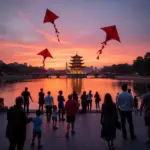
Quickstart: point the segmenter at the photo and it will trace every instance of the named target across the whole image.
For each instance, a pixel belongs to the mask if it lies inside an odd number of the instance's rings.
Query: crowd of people
[[[39,94],[39,108],[36,112],[36,118],[28,118],[27,113],[29,113],[29,99],[33,100],[27,87],[25,89],[20,96],[16,98],[16,105],[10,107],[7,114],[7,118],[8,122],[6,135],[9,140],[10,144],[9,146],[9,150],[15,150],[16,145],[19,150],[23,150],[24,144],[26,137],[26,124],[33,122],[33,137],[31,145],[33,147],[36,136],[38,139],[38,147],[40,148],[42,147],[41,143],[42,123],[42,118],[41,116],[45,105],[47,119],[48,123],[51,119],[52,121],[53,129],[56,130],[57,128],[57,113],[58,115],[59,121],[67,121],[66,137],[69,138],[70,127],[71,128],[71,134],[76,134],[74,129],[77,111],[78,112],[86,113],[88,111],[92,111],[92,99],[95,98],[96,111],[100,111],[100,104],[101,98],[97,91],[93,97],[92,91],[89,91],[87,95],[85,91],[84,91],[80,98],[81,102],[82,109],[79,111],[79,100],[78,94],[74,91],[68,96],[68,100],[66,102],[62,91],[58,91],[58,106],[55,105],[50,91],[47,92],[46,96],[41,88]],[[107,143],[109,149],[114,149],[114,141],[116,137],[116,129],[122,130],[122,135],[124,140],[127,140],[126,121],[127,119],[129,126],[130,136],[132,140],[135,140],[136,138],[134,131],[134,126],[133,124],[132,113],[135,108],[135,112],[137,112],[138,104],[137,96],[133,98],[131,91],[125,83],[122,87],[122,92],[117,94],[116,101],[116,105],[113,101],[111,94],[107,93],[104,98],[104,101],[101,107],[101,136]],[[148,86],[148,92],[142,97],[141,108],[140,114],[142,114],[142,109],[145,108],[145,123],[148,128],[148,136],[149,140],[148,140],[147,144],[150,145],[150,86]],[[66,113],[66,118],[64,117]],[[24,108],[21,106],[24,105]]]

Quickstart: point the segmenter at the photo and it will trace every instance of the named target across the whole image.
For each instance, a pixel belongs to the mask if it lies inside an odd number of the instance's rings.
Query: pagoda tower
[[[83,67],[84,69],[83,63],[84,65],[83,60],[81,55],[80,57],[77,53],[76,55],[71,57],[71,59],[70,66],[69,66],[71,69],[70,74],[75,74],[73,75],[78,74],[76,75],[84,74]]]

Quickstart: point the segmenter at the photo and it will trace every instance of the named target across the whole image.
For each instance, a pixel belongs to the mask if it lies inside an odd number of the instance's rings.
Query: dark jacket
[[[7,117],[8,122],[6,132],[6,136],[10,139],[20,139],[25,140],[26,138],[26,124],[30,122],[30,121],[26,116],[25,112],[24,112],[23,108],[15,105],[15,106],[12,107],[8,110]]]

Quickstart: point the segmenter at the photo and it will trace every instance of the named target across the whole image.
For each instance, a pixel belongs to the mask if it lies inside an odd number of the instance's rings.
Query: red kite
[[[56,29],[55,20],[59,18],[59,16],[58,16],[48,9],[47,8],[46,12],[43,23],[48,23],[49,22],[53,24],[55,29],[56,34],[58,39],[58,42],[60,42],[59,36],[59,32],[57,28]]]
[[[46,49],[37,54],[38,55],[39,55],[43,56],[44,60],[43,61],[43,69],[45,66],[45,61],[47,57],[53,58],[51,54],[48,50],[47,47]]]
[[[99,55],[102,54],[102,50],[104,49],[107,44],[108,41],[111,40],[115,40],[121,42],[118,34],[117,29],[115,25],[111,26],[110,26],[102,28],[100,28],[106,32],[106,40],[100,44],[102,44],[102,46],[100,50],[98,50],[97,54],[98,52],[98,56],[97,58],[99,61]]]

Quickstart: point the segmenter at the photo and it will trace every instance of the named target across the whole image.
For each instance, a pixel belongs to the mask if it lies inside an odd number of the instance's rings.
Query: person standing
[[[95,99],[96,111],[98,111],[99,110],[100,112],[100,103],[101,99],[99,94],[100,93],[96,92],[94,97]]]
[[[24,110],[26,111],[27,108],[27,113],[29,113],[29,106],[30,102],[29,104],[29,99],[31,99],[33,103],[33,101],[29,91],[28,90],[27,86],[23,92],[22,92],[21,96],[23,96],[24,102]]]
[[[129,92],[128,94],[127,88],[127,84],[123,84],[122,86],[122,90],[123,92],[118,95],[117,102],[117,108],[119,109],[121,118],[122,128],[123,137],[126,141],[127,137],[127,133],[125,123],[126,125],[126,120],[128,121],[129,125],[130,135],[132,140],[133,140],[137,137],[134,134],[134,128],[133,124],[132,113],[134,105],[134,103],[132,95]]]
[[[74,92],[73,90],[72,96],[74,101],[75,99],[78,103],[78,95],[75,90]]]
[[[148,92],[142,97],[142,102],[140,108],[140,113],[142,116],[142,111],[144,107],[145,110],[145,115],[144,116],[145,124],[147,127],[147,131],[148,139],[147,143],[149,147],[150,145],[150,85],[148,85],[147,88]]]
[[[75,118],[77,111],[77,103],[76,105],[77,102],[76,101],[72,99],[72,95],[69,95],[68,98],[68,100],[65,105],[65,109],[67,114],[67,131],[66,135],[67,139],[69,136],[70,124],[71,126],[71,130],[73,131],[71,131],[73,135],[75,133],[74,128]]]
[[[114,147],[114,140],[116,137],[116,125],[117,127],[116,123],[118,120],[118,116],[116,106],[113,102],[112,99],[112,97],[108,92],[105,96],[103,105],[102,105],[101,122],[102,126],[101,137],[105,140],[107,141],[108,147],[109,149],[113,149]]]
[[[64,104],[65,98],[64,100],[63,92],[61,91],[59,91],[58,100],[59,116],[59,121],[65,121],[64,116]]]
[[[83,113],[86,113],[87,107],[87,95],[85,90],[81,96],[81,100],[82,110]]]
[[[47,96],[45,98],[46,114],[47,116],[47,121],[50,121],[52,112],[53,98],[51,95],[51,93],[52,92],[48,91]]]
[[[31,118],[27,118],[26,115],[26,114],[22,106],[23,104],[23,98],[21,97],[17,97],[16,100],[16,105],[15,105],[8,110],[7,115],[7,120],[8,122],[6,132],[6,136],[9,140],[9,150],[15,150],[16,146],[18,150],[23,150],[25,141],[26,139],[26,124],[32,121],[32,119]]]
[[[38,93],[39,97],[39,109],[42,113],[43,111],[44,104],[45,102],[44,97],[45,95],[43,91],[43,88],[41,88],[39,94]]]
[[[88,102],[87,105],[88,111],[91,111],[92,109],[92,99],[93,97],[91,89],[88,94],[87,101]]]

